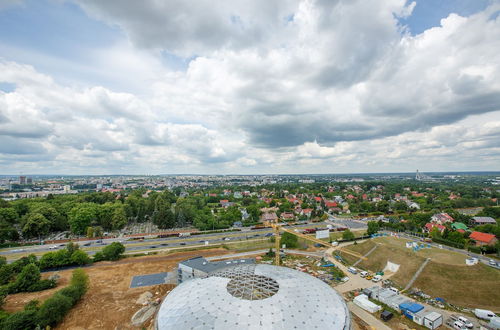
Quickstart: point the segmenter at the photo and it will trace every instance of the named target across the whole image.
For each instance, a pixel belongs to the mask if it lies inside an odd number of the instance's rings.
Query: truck
[[[178,237],[187,237],[191,236],[191,233],[189,232],[185,232],[183,233],[179,233]]]

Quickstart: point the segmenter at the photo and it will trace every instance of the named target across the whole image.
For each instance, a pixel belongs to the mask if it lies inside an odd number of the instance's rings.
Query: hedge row
[[[82,269],[75,269],[73,273],[69,286],[58,291],[48,299],[40,306],[37,301],[33,301],[27,304],[23,311],[18,312],[8,315],[3,314],[0,323],[0,328],[7,330],[28,329],[53,327],[61,321],[67,313],[81,298],[87,290],[88,286],[88,277]]]

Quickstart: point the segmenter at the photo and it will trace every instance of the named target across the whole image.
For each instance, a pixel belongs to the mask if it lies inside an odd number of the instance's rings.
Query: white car
[[[380,275],[375,275],[372,279],[373,282],[380,282],[378,281],[382,280],[382,276]]]
[[[489,265],[496,266],[496,262],[492,259],[489,259]]]
[[[459,330],[463,330],[467,328],[465,326],[462,322],[458,321],[455,321],[453,324],[453,329]]]
[[[458,322],[459,321],[464,324],[466,328],[471,329],[473,329],[474,326],[472,322],[466,318],[462,316],[459,316],[458,318]]]
[[[368,274],[368,272],[364,271],[363,271],[359,273],[362,278],[363,276],[363,278],[367,276]]]

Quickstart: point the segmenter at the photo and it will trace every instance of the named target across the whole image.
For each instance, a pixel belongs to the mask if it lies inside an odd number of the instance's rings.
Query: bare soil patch
[[[151,321],[139,327],[134,327],[131,323],[131,318],[142,306],[135,303],[142,294],[148,291],[153,293],[155,299],[164,297],[168,291],[172,290],[174,286],[166,284],[139,288],[129,288],[133,276],[137,275],[171,271],[176,267],[178,262],[196,256],[213,256],[231,253],[224,249],[207,250],[183,252],[162,256],[152,256],[129,258],[116,262],[103,262],[84,268],[89,277],[90,283],[89,290],[78,304],[69,312],[61,323],[56,329],[138,329],[147,328],[151,325]],[[24,305],[32,299],[43,301],[48,298],[56,291],[67,285],[73,270],[65,270],[57,272],[61,277],[59,284],[56,288],[40,292],[9,295],[4,306],[5,310],[11,312],[23,309]],[[45,273],[44,278],[49,276],[53,273]]]

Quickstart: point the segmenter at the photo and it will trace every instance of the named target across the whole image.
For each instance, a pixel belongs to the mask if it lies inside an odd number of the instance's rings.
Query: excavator
[[[281,225],[277,220],[273,221],[266,221],[265,224],[268,227],[272,227],[274,232],[275,242],[275,265],[279,266],[281,262],[280,253],[280,230],[294,235],[303,239],[308,240],[326,247],[333,247],[330,243],[301,233],[290,228],[286,228]],[[339,248],[338,250],[342,252],[365,260],[366,258],[358,253]]]

